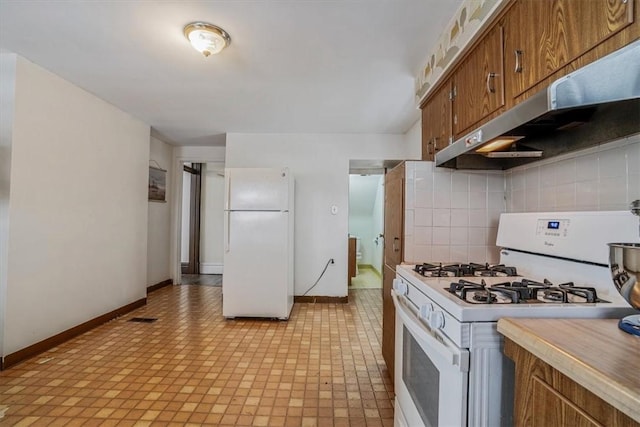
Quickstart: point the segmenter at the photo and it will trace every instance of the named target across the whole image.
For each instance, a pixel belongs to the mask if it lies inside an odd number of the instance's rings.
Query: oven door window
[[[436,367],[427,356],[424,351],[405,326],[403,332],[403,351],[402,372],[403,382],[404,382],[425,426],[438,426],[438,419],[440,383],[440,373]]]

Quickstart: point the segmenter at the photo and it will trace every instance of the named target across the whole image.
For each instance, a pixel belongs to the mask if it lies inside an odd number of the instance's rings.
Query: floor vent
[[[129,322],[148,323],[152,323],[158,320],[157,318],[147,318],[139,317],[135,317],[128,320]]]

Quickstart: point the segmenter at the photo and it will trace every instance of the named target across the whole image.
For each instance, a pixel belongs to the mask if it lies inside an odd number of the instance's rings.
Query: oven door
[[[395,380],[396,404],[395,425],[415,427],[422,426],[461,426],[466,424],[467,410],[467,391],[469,364],[469,351],[459,348],[447,338],[434,332],[420,320],[419,311],[407,298],[392,290],[392,297],[396,309],[395,358]]]

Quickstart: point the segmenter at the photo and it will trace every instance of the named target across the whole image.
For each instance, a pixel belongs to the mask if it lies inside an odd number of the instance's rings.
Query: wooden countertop
[[[630,417],[640,423],[640,337],[636,337],[619,330],[616,319],[519,319],[506,318],[498,320],[498,331],[503,335]]]

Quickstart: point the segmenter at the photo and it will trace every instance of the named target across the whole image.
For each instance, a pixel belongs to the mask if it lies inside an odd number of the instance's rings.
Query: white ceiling
[[[127,1],[30,1],[0,0],[0,48],[16,53],[95,94],[150,125],[158,132],[178,145],[220,145],[226,132],[274,133],[404,133],[418,118],[413,92],[415,74],[460,4],[460,0],[341,0]],[[206,21],[222,27],[232,36],[231,46],[219,55],[206,58],[191,48],[181,30],[191,21]]]

